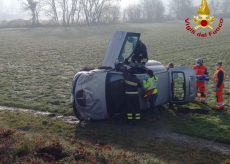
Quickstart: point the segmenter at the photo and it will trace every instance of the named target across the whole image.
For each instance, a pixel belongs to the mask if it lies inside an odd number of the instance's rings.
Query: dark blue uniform
[[[128,122],[133,122],[135,120],[140,120],[141,118],[140,110],[139,95],[139,90],[141,87],[140,80],[134,75],[129,73],[125,73],[124,75],[125,85],[126,103],[126,110],[127,118]]]
[[[145,44],[139,40],[136,45],[134,49],[134,53],[133,51],[134,55],[132,57],[131,61],[135,63],[135,62],[139,63],[143,63],[141,62],[146,63],[148,60],[148,56],[147,49]]]

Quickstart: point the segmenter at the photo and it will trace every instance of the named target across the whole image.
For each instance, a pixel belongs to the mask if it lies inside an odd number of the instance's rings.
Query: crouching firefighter
[[[196,94],[196,101],[199,102],[203,103],[207,103],[206,96],[206,86],[205,86],[208,81],[209,83],[209,74],[207,70],[207,68],[204,64],[204,62],[202,58],[198,58],[197,60],[196,58],[196,64],[193,68],[196,74],[196,89],[197,87]]]
[[[126,102],[126,113],[128,124],[136,125],[135,124],[137,120],[138,122],[141,118],[140,108],[139,97],[139,92],[141,88],[141,84],[139,79],[133,74],[132,74],[126,70],[124,73],[125,86]]]
[[[215,82],[214,90],[216,95],[216,99],[217,103],[215,109],[218,110],[223,110],[224,108],[223,89],[224,91],[224,80],[226,80],[226,77],[225,72],[222,67],[222,62],[218,62],[216,65],[216,70],[214,74],[214,84]]]
[[[134,63],[139,64],[144,66],[148,61],[148,54],[146,46],[141,40],[138,40],[135,47],[134,48],[132,59],[131,58],[132,63]]]
[[[159,110],[156,105],[156,101],[158,96],[158,91],[157,87],[158,77],[154,75],[153,71],[151,70],[147,70],[148,77],[147,77],[143,80],[143,84],[145,91],[145,98],[147,98],[148,99],[150,103],[150,107],[153,113],[154,118],[150,120],[152,121],[155,121],[160,120],[160,114]]]

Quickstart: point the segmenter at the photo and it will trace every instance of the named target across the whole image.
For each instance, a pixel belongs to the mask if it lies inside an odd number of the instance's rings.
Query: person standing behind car
[[[216,95],[216,99],[217,103],[215,109],[218,110],[223,110],[224,108],[224,100],[223,96],[224,84],[224,80],[226,80],[226,77],[225,72],[222,67],[222,62],[218,62],[216,65],[216,69],[214,75],[214,84],[215,82],[214,90]]]
[[[126,105],[126,110],[127,120],[128,124],[135,125],[136,121],[139,121],[141,118],[140,108],[139,97],[139,91],[141,88],[141,84],[139,79],[133,74],[132,74],[126,70],[125,69],[123,76],[124,74],[125,85]]]
[[[206,82],[210,81],[209,80],[209,74],[207,70],[207,68],[204,64],[204,62],[202,58],[198,58],[197,60],[196,58],[196,65],[193,66],[193,68],[196,74],[196,101],[199,102],[203,103],[207,103],[206,94]]]
[[[154,117],[153,120],[154,121],[160,120],[160,113],[158,107],[156,106],[156,102],[158,95],[158,91],[157,87],[158,77],[154,75],[153,71],[151,70],[147,70],[148,77],[143,81],[144,89],[146,90],[145,95],[145,97],[149,99],[151,109],[153,112]]]
[[[169,70],[173,68],[174,68],[174,64],[173,63],[169,63],[167,66],[167,70]]]

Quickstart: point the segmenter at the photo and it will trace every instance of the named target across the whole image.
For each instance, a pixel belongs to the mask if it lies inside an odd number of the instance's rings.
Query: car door
[[[110,116],[113,117],[117,115],[124,114],[125,112],[125,85],[124,81],[123,74],[119,72],[114,72],[112,71],[107,74],[106,83],[106,99],[107,109]]]
[[[177,68],[170,69],[169,72],[169,76],[170,94],[170,102],[174,104],[185,104],[194,101],[196,92],[196,86],[195,84],[196,80],[195,73],[193,69],[188,67],[175,67]]]

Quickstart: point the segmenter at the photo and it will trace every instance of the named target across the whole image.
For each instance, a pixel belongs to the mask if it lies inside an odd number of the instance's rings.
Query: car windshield
[[[128,36],[126,39],[124,46],[122,50],[122,52],[120,56],[119,57],[119,61],[124,61],[126,59],[133,53],[134,49],[136,46],[138,39],[139,39],[138,36]]]

